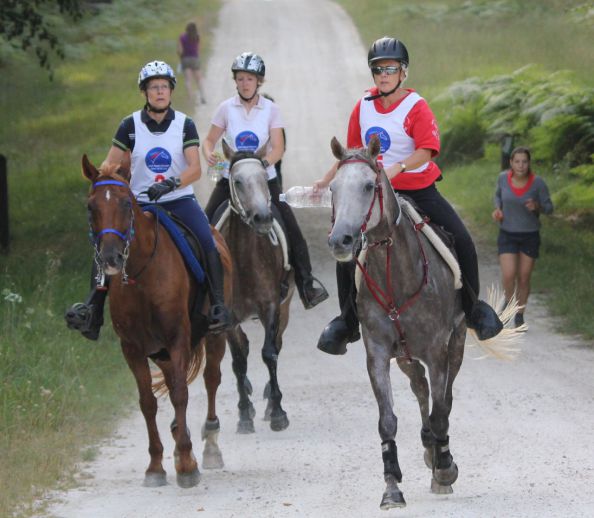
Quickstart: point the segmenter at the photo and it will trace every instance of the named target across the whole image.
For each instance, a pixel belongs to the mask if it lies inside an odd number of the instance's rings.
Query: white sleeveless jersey
[[[236,151],[248,151],[255,152],[265,144],[267,144],[266,152],[271,149],[271,145],[269,141],[270,135],[270,126],[272,114],[272,102],[261,95],[258,105],[254,106],[248,114],[242,104],[236,103],[236,95],[225,102],[226,106],[227,122],[225,137],[228,144]],[[272,179],[276,177],[276,171],[273,165],[267,167],[268,180]],[[228,172],[224,172],[223,176],[228,178]]]
[[[394,110],[385,114],[376,112],[373,101],[360,100],[360,117],[361,139],[367,146],[372,135],[377,134],[380,139],[381,147],[381,161],[386,168],[403,161],[415,151],[414,139],[407,135],[404,128],[404,122],[408,114],[418,101],[423,98],[416,93],[411,91]],[[411,174],[423,172],[429,166],[430,161],[413,170],[408,170],[402,174]]]
[[[141,120],[140,111],[133,113],[135,132],[135,143],[131,158],[131,188],[138,201],[145,202],[149,201],[147,194],[139,194],[147,190],[153,183],[162,181],[172,176],[178,178],[187,167],[187,162],[183,153],[183,131],[186,115],[181,112],[175,111],[175,116],[166,132],[157,135],[152,133]],[[192,186],[188,185],[160,197],[159,202],[171,201],[182,197],[194,194]]]

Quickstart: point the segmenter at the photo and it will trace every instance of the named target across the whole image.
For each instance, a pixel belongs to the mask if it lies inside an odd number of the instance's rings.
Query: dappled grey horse
[[[273,220],[267,174],[261,159],[263,152],[233,152],[223,140],[223,151],[230,163],[229,178],[231,212],[219,228],[229,246],[233,262],[233,295],[231,307],[236,324],[226,335],[232,355],[233,370],[236,376],[239,395],[239,412],[238,433],[253,433],[255,411],[251,401],[252,387],[247,375],[247,364],[249,352],[249,341],[239,323],[256,316],[264,326],[265,336],[262,351],[262,358],[269,371],[269,380],[264,391],[264,397],[268,399],[264,418],[270,421],[271,430],[278,431],[286,429],[290,422],[281,405],[282,394],[277,379],[277,363],[282,344],[282,335],[288,323],[290,302],[294,289],[293,271],[285,268],[285,260],[282,248],[276,240],[276,234],[272,234]]]
[[[366,263],[358,264],[364,280],[358,290],[357,305],[367,357],[367,368],[379,410],[379,423],[386,487],[381,504],[382,509],[406,506],[399,484],[402,476],[398,461],[396,444],[397,418],[394,413],[390,375],[390,363],[393,358],[410,380],[410,385],[419,403],[422,423],[421,437],[425,452],[425,462],[432,471],[431,490],[437,493],[449,493],[459,473],[449,449],[449,416],[452,406],[452,386],[463,360],[466,326],[462,309],[460,290],[456,290],[453,272],[421,232],[421,225],[413,223],[402,209],[401,198],[395,194],[385,173],[377,164],[376,158],[380,150],[379,138],[373,136],[366,150],[347,150],[334,138],[331,144],[333,153],[339,161],[338,172],[330,185],[333,201],[333,225],[328,242],[333,256],[339,261],[351,261],[361,247],[367,250]],[[429,382],[425,379],[425,365],[428,371]]]

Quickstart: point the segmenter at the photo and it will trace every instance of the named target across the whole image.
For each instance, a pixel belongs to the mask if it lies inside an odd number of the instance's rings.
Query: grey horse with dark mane
[[[255,410],[250,398],[252,387],[247,375],[249,341],[240,324],[251,317],[259,319],[266,332],[261,357],[269,370],[269,380],[263,393],[268,402],[264,418],[270,421],[271,430],[278,431],[286,429],[290,422],[281,405],[282,396],[277,377],[277,364],[282,345],[282,336],[288,324],[290,303],[294,290],[294,277],[273,228],[274,220],[266,170],[262,161],[263,151],[235,153],[223,140],[223,151],[229,161],[230,209],[228,216],[216,224],[229,246],[233,263],[233,294],[231,306],[235,324],[226,334],[232,355],[232,367],[236,376],[239,395],[239,419],[237,431],[241,433],[253,433]],[[215,216],[215,221],[221,216],[219,212]]]
[[[352,261],[361,247],[366,253],[366,261],[358,263],[363,279],[358,287],[357,305],[366,352],[368,373],[379,409],[379,424],[386,488],[380,505],[382,509],[405,506],[405,500],[398,486],[402,476],[398,461],[396,444],[397,418],[393,411],[390,365],[393,358],[410,380],[410,385],[419,403],[422,423],[421,437],[425,452],[425,462],[432,471],[431,490],[437,493],[450,493],[458,475],[458,469],[450,452],[448,430],[452,399],[452,386],[462,364],[466,334],[466,326],[460,294],[453,271],[420,230],[424,224],[414,223],[403,209],[404,202],[393,190],[385,173],[377,164],[376,159],[380,151],[380,140],[373,136],[367,149],[346,150],[334,137],[331,144],[333,153],[339,161],[338,171],[330,186],[334,206],[333,225],[328,242],[333,256],[339,261]],[[494,348],[496,339],[491,339],[489,347]],[[429,383],[424,375],[427,368]]]

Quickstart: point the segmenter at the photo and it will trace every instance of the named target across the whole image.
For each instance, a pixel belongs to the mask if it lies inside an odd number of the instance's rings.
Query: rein
[[[412,359],[408,346],[405,332],[400,321],[400,316],[415,304],[420,296],[424,287],[428,284],[428,260],[419,235],[424,223],[416,224],[412,222],[423,263],[423,278],[420,286],[414,294],[398,307],[395,302],[391,289],[392,284],[391,263],[391,253],[394,240],[390,234],[386,238],[367,244],[365,233],[377,199],[380,209],[380,221],[384,215],[384,205],[383,186],[381,182],[380,169],[379,165],[361,157],[353,157],[340,161],[338,167],[348,163],[364,163],[371,167],[376,174],[376,179],[374,193],[369,209],[360,230],[363,242],[368,250],[386,246],[386,259],[385,276],[387,288],[385,292],[377,282],[372,279],[366,267],[355,257],[355,261],[363,275],[368,289],[376,301],[384,310],[397,329],[406,359],[411,363]],[[334,225],[334,212],[331,220]],[[401,215],[395,223],[398,224]]]
[[[97,267],[97,273],[95,278],[97,285],[97,289],[101,291],[107,290],[105,283],[105,274],[101,266],[99,246],[102,237],[107,234],[114,234],[124,241],[125,245],[123,255],[124,259],[122,269],[122,283],[126,285],[131,284],[135,284],[137,278],[143,273],[154,257],[157,249],[159,233],[159,222],[158,213],[155,222],[155,239],[153,248],[150,256],[148,260],[133,277],[129,277],[126,271],[126,265],[129,255],[129,251],[130,245],[135,236],[134,221],[134,211],[131,204],[130,224],[125,233],[113,228],[102,229],[98,232],[94,232],[89,216],[89,237],[94,249],[94,260]],[[131,201],[133,201],[133,196],[127,183],[117,180],[103,180],[93,184],[93,190],[100,186],[106,186],[111,185],[121,187],[125,187],[128,191]]]

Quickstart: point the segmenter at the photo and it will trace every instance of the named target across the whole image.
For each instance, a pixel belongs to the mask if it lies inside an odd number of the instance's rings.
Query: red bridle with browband
[[[391,249],[394,242],[390,235],[386,238],[366,245],[369,250],[382,246],[386,246],[386,282],[387,290],[385,291],[372,279],[364,265],[356,257],[355,260],[365,279],[366,284],[370,292],[376,301],[384,310],[397,329],[406,359],[412,361],[404,330],[399,320],[401,314],[412,306],[418,299],[423,289],[428,283],[428,261],[419,234],[426,221],[418,224],[413,224],[420,252],[423,259],[423,279],[419,288],[406,302],[399,307],[396,306],[390,288],[392,284],[391,273]],[[374,194],[367,214],[360,230],[362,234],[366,231],[368,222],[370,218],[377,198],[380,206],[380,220],[384,215],[384,206],[383,189],[380,176],[380,164],[360,157],[354,157],[339,161],[338,168],[347,163],[364,163],[371,167],[376,174]],[[334,225],[334,209],[333,207],[332,221]]]

